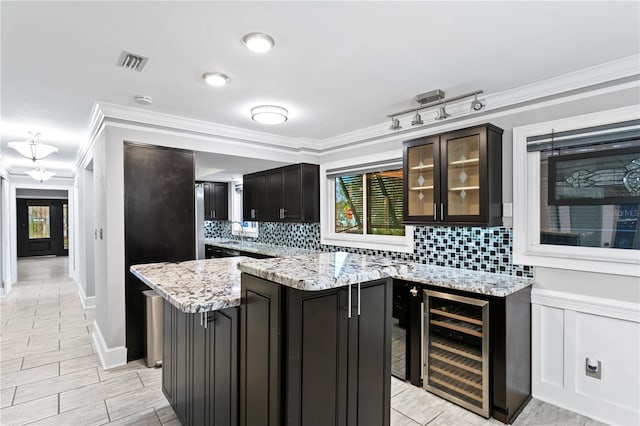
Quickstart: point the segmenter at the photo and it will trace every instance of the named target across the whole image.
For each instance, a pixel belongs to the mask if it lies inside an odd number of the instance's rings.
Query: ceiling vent
[[[123,50],[118,60],[118,64],[119,66],[127,69],[136,71],[141,72],[148,61],[148,57],[124,51]]]

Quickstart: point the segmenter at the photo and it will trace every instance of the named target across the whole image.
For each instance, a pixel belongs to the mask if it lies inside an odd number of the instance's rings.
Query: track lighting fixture
[[[391,127],[390,125],[389,130],[397,130],[401,129],[401,126],[398,118],[392,118],[391,123]]]
[[[412,126],[421,125],[423,124],[423,121],[421,116],[417,110],[416,110],[415,114],[411,123]]]
[[[420,104],[420,106],[387,115],[392,121],[389,130],[397,130],[401,129],[398,116],[413,113],[413,118],[410,125],[414,126],[423,125],[424,123],[420,113],[421,110],[432,108],[435,109],[435,120],[444,120],[452,115],[446,111],[446,104],[454,102],[471,97],[475,98],[471,103],[471,111],[481,111],[486,106],[478,99],[478,95],[484,92],[479,90],[450,98],[445,99],[445,93],[441,90],[434,90],[432,91],[420,94],[415,97],[415,101]]]

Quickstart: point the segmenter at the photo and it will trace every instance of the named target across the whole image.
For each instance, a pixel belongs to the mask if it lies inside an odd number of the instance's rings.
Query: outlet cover
[[[593,368],[592,362],[590,363],[588,357],[585,361],[585,374],[590,377],[600,380],[602,371],[601,361],[597,360],[597,368]]]

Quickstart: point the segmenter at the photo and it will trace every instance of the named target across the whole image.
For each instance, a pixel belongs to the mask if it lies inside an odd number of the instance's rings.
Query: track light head
[[[442,106],[436,110],[435,119],[436,120],[443,120],[451,116],[450,115],[450,114],[446,112],[445,106]]]
[[[477,95],[476,95],[474,100],[471,103],[471,110],[474,111],[479,111],[483,109],[484,107],[484,106],[481,101],[478,100]]]
[[[398,118],[392,118],[391,125],[389,128],[389,130],[397,130],[401,129],[401,126]]]
[[[420,114],[419,113],[417,109],[411,123],[412,126],[421,125],[423,124],[423,121]]]

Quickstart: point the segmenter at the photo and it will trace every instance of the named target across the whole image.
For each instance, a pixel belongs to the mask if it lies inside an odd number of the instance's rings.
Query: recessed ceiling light
[[[275,43],[273,38],[267,34],[261,33],[250,33],[243,36],[242,40],[246,47],[250,50],[257,53],[264,53],[268,51],[273,47]]]
[[[257,106],[251,109],[251,115],[253,120],[263,124],[280,124],[287,121],[288,115],[288,111],[284,108],[278,106],[270,105],[263,105],[261,106]]]
[[[210,73],[206,73],[202,76],[205,81],[210,85],[218,87],[223,86],[230,82],[230,78],[226,74],[219,72],[212,72]]]

